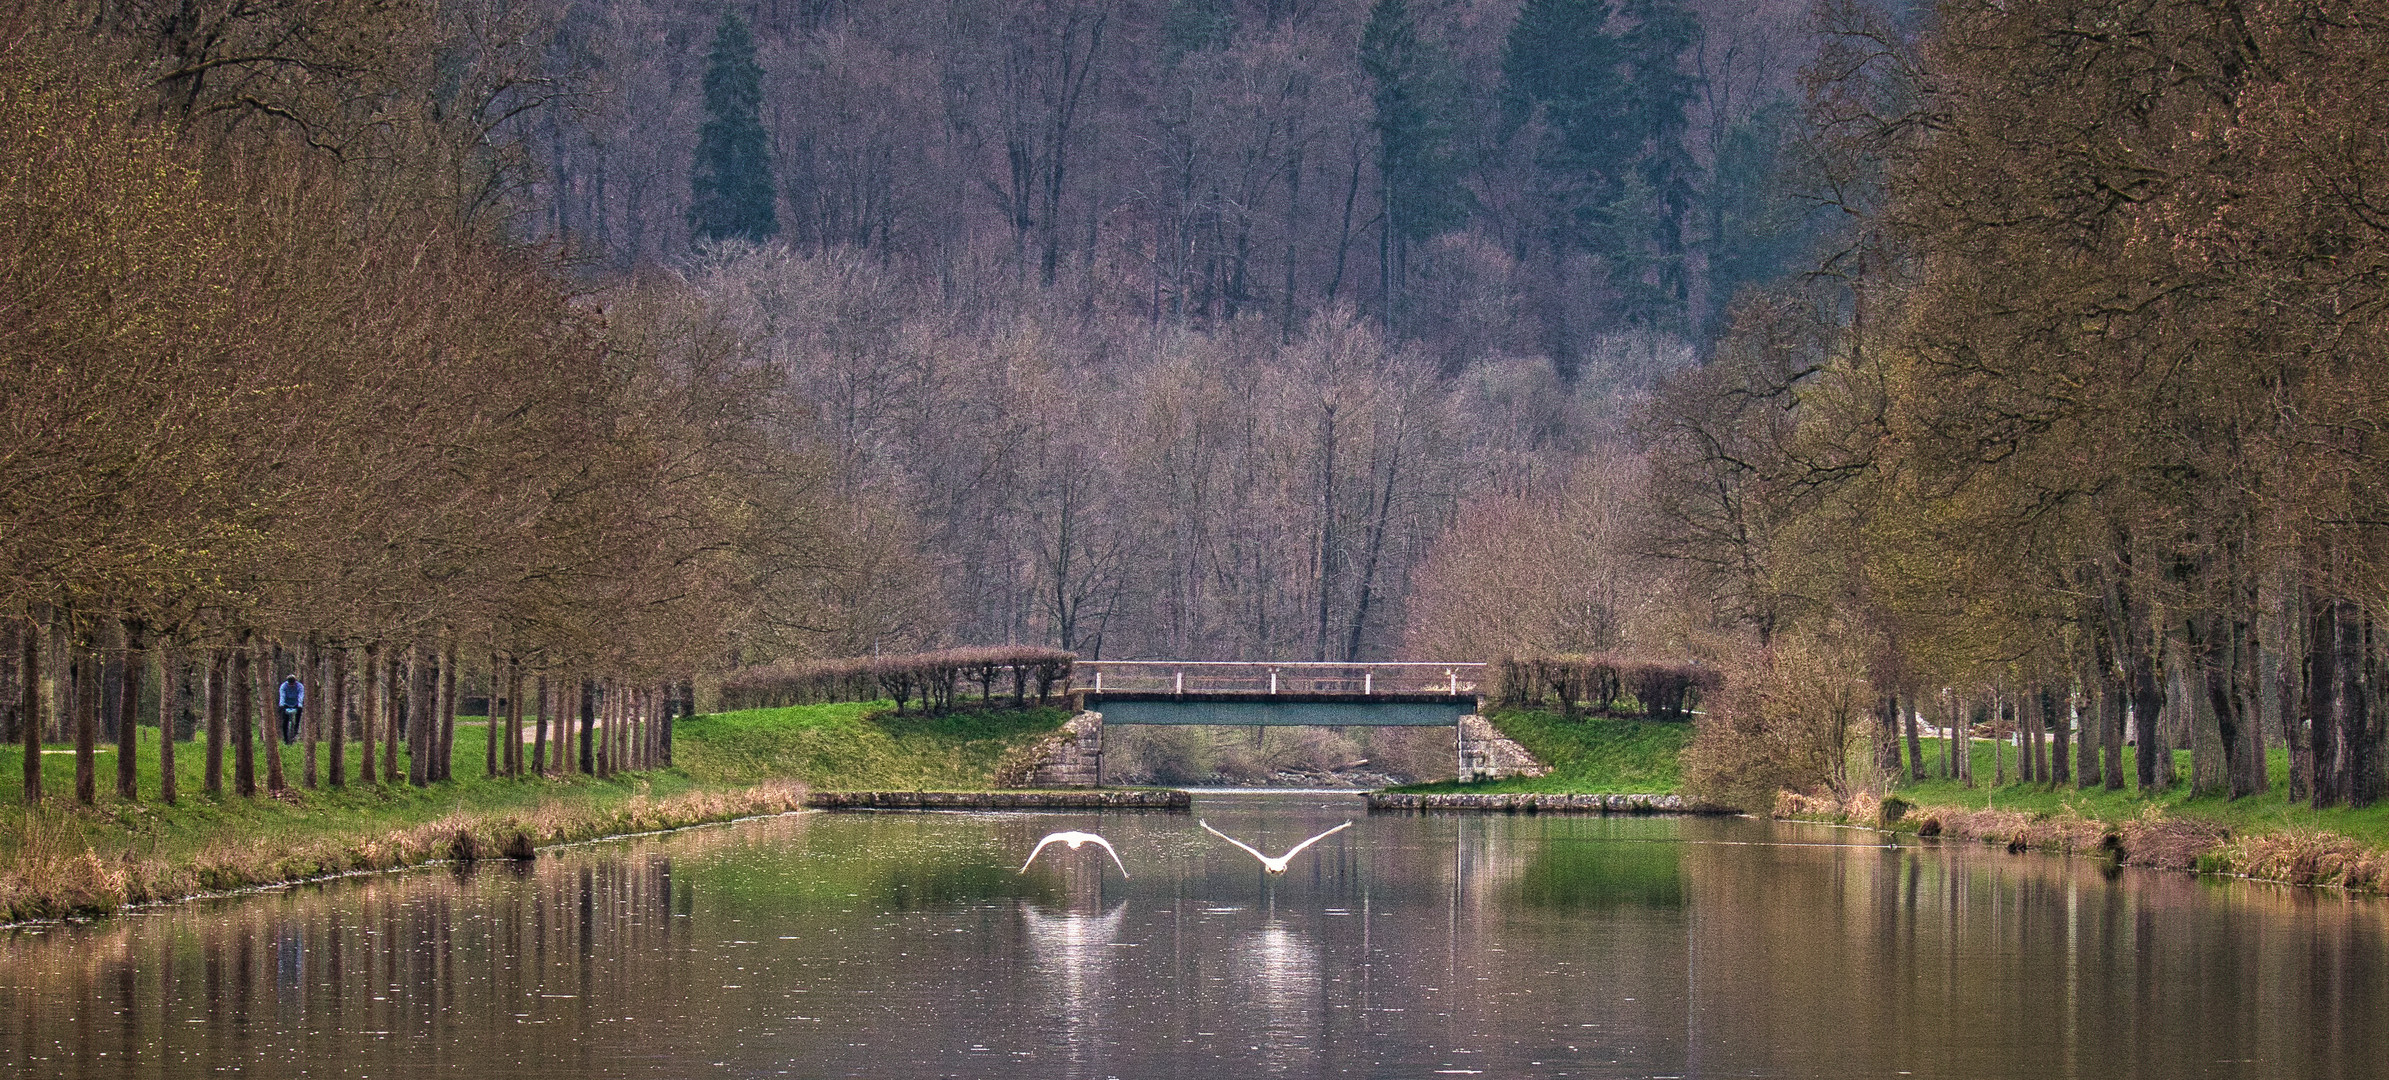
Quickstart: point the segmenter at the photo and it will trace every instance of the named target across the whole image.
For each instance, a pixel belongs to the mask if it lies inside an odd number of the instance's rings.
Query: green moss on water
[[[1615,793],[1673,793],[1681,786],[1679,758],[1693,731],[1689,723],[1606,717],[1568,718],[1553,712],[1519,710],[1493,713],[1488,718],[1499,730],[1553,769],[1548,775],[1464,784],[1451,781],[1392,789],[1403,792],[1532,793],[1610,794]]]

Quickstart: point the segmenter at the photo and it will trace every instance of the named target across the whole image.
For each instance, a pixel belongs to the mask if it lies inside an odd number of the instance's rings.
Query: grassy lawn
[[[1554,712],[1509,711],[1489,717],[1497,728],[1553,769],[1547,775],[1465,784],[1452,781],[1393,789],[1406,792],[1533,793],[1669,793],[1677,790],[1680,782],[1678,757],[1692,735],[1691,723],[1600,717],[1569,720]]]
[[[749,782],[772,778],[792,778],[817,788],[977,790],[992,787],[995,767],[1007,751],[1033,742],[1059,728],[1072,715],[1064,706],[955,713],[945,716],[895,715],[887,702],[868,704],[829,704],[743,711],[691,718],[675,727],[675,760],[689,775],[714,781]]]
[[[283,747],[285,775],[291,790],[276,798],[264,794],[265,764],[261,757],[257,771],[260,794],[252,799],[233,795],[231,755],[227,747],[223,795],[204,794],[204,742],[176,743],[179,801],[171,807],[157,802],[159,769],[155,729],[140,728],[139,801],[121,801],[114,796],[116,756],[112,745],[96,756],[98,801],[88,809],[74,804],[72,747],[49,746],[43,755],[45,806],[29,811],[22,801],[22,748],[0,748],[0,865],[14,860],[28,848],[91,850],[109,858],[130,854],[180,860],[222,841],[296,845],[321,836],[385,833],[455,814],[484,814],[598,807],[637,795],[668,797],[700,786],[690,775],[671,770],[601,780],[581,776],[543,781],[488,779],[482,775],[488,727],[460,721],[453,748],[454,780],[417,789],[404,783],[365,785],[356,780],[358,745],[349,745],[349,782],[345,788],[301,789],[302,750]],[[318,745],[319,768],[328,769],[328,748]],[[408,760],[402,745],[399,766],[402,776]]]
[[[2010,783],[1993,786],[1992,744],[1977,740],[1972,751],[1977,781],[1971,788],[1961,782],[1936,779],[1899,785],[1898,795],[1921,806],[1955,805],[1978,809],[1987,807],[2056,814],[2070,807],[2083,816],[2116,823],[2136,817],[2153,804],[2169,814],[2196,817],[2221,823],[2238,835],[2293,830],[2338,832],[2371,847],[2389,847],[2389,802],[2358,810],[2341,809],[2317,810],[2287,803],[2288,759],[2286,749],[2273,749],[2269,756],[2270,790],[2234,801],[2219,795],[2189,798],[2190,753],[2186,750],[2176,752],[2176,781],[2172,789],[2143,796],[2131,784],[2136,750],[2125,747],[2125,789],[2081,791],[2070,784],[2062,787],[2015,782],[2016,747],[2001,747]],[[1938,764],[1942,740],[1925,739],[1925,757],[1929,766]]]
[[[510,843],[540,843],[694,823],[793,806],[792,781],[817,788],[987,788],[1003,755],[1045,736],[1069,718],[1064,708],[896,717],[885,703],[806,706],[690,718],[675,724],[675,767],[607,778],[492,779],[482,774],[490,729],[475,718],[461,718],[454,741],[453,780],[422,787],[356,782],[357,744],[351,744],[349,786],[302,788],[300,749],[283,747],[287,792],[266,796],[261,760],[258,797],[233,796],[228,751],[223,795],[202,793],[204,742],[177,742],[178,804],[159,804],[156,730],[141,728],[139,800],[116,799],[114,748],[96,755],[98,802],[89,808],[75,804],[71,747],[52,746],[42,755],[45,803],[32,809],[22,803],[22,748],[0,746],[0,918],[111,910],[122,903],[357,869],[378,869],[451,856],[459,843],[486,855]],[[318,767],[328,767],[328,747],[318,744]]]

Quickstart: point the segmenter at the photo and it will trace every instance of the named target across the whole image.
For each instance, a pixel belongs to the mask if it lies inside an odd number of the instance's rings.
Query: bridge
[[[1020,786],[1049,787],[1102,786],[1102,729],[1112,725],[1355,726],[1453,727],[1458,776],[1468,780],[1540,770],[1531,757],[1476,716],[1485,663],[1399,662],[1369,663],[1287,662],[1078,661],[1073,672],[1082,711],[1058,736],[1048,755],[1016,779]]]
[[[1106,725],[1367,726],[1457,726],[1463,717],[1477,712],[1484,663],[1385,662],[1381,663],[1280,662],[1079,661],[1073,676],[1083,689],[1084,709],[1101,714]]]

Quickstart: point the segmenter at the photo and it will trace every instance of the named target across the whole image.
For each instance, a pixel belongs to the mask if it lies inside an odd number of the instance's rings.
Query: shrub
[[[1699,665],[1647,660],[1610,654],[1559,654],[1503,657],[1492,664],[1494,704],[1507,709],[1538,709],[1555,706],[1563,715],[1573,718],[1583,709],[1598,714],[1618,714],[1625,695],[1630,692],[1644,716],[1655,719],[1686,720],[1703,695],[1722,685],[1716,671]]]
[[[1034,684],[1036,705],[1046,704],[1057,690],[1066,691],[1076,655],[1062,650],[1003,646],[953,649],[893,656],[787,661],[745,669],[724,680],[720,694],[724,711],[839,702],[893,700],[902,714],[918,699],[923,712],[950,712],[957,697],[958,684],[966,679],[978,685],[982,701],[991,702],[996,684],[1010,681],[1014,706],[1029,705],[1028,690]]]

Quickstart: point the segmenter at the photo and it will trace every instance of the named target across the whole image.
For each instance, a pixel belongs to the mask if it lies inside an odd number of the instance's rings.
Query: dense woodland
[[[386,756],[398,716],[450,717],[469,688],[547,717],[642,718],[685,708],[683,681],[750,665],[972,645],[1052,648],[1087,657],[1631,656],[1723,672],[1691,776],[1719,790],[1864,786],[1927,767],[1918,722],[2027,732],[2029,780],[2165,786],[2167,756],[2121,748],[2188,747],[2202,790],[2258,790],[2267,747],[2288,746],[2298,799],[2367,804],[2382,791],[2378,436],[2389,23],[2366,3],[2189,0],[1884,3],[1747,0],[1051,0],[639,2],[80,0],[0,19],[0,545],[14,732],[94,740],[150,706],[237,745],[277,674],[302,667]]]

